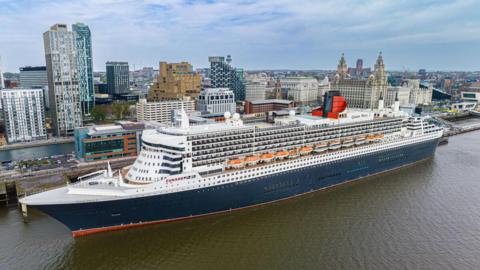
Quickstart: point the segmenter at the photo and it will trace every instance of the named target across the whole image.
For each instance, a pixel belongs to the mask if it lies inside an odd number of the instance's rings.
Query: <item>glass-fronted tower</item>
[[[82,23],[77,23],[72,25],[72,30],[75,34],[75,40],[77,51],[77,57],[79,77],[79,85],[81,102],[82,110],[83,114],[88,115],[93,107],[94,105],[94,99],[93,70],[92,51],[91,34],[90,30],[88,26]]]
[[[226,61],[224,56],[217,56],[209,57],[209,61],[211,66],[210,75],[211,80],[211,84],[213,88],[229,88],[234,93],[235,97],[235,101],[241,101],[245,100],[245,84],[243,76],[243,69],[237,69],[231,66],[230,63],[232,61],[230,55],[228,55]]]
[[[114,98],[119,96],[124,95],[129,93],[129,67],[128,62],[114,62],[110,61],[106,63],[106,73],[108,89],[109,94],[113,96]]]

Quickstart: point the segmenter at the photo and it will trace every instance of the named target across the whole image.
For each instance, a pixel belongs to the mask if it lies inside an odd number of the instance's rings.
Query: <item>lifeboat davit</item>
[[[343,142],[342,147],[348,148],[349,147],[353,146],[354,142],[355,141],[351,138],[346,138],[348,139],[344,139]]]
[[[333,140],[335,141],[331,141],[329,144],[329,149],[334,150],[341,148],[341,145],[340,140]]]
[[[239,159],[232,159],[234,160],[229,160],[227,163],[227,167],[232,168],[241,168],[245,165],[244,164],[243,160]]]
[[[288,151],[280,151],[276,153],[275,156],[276,158],[280,159],[280,160],[285,158],[288,157],[289,153]]]
[[[264,162],[271,162],[274,158],[275,157],[274,154],[268,153],[264,154],[261,155],[261,160]]]
[[[315,146],[314,152],[319,153],[326,152],[324,151],[328,150],[328,144],[326,143],[320,143]]]
[[[360,136],[356,138],[355,141],[355,145],[361,145],[365,143],[366,136]]]
[[[244,163],[245,161],[245,164],[250,166],[255,165],[259,162],[260,158],[257,156],[250,156],[246,158],[245,157]]]
[[[300,153],[300,155],[306,155],[312,152],[313,150],[313,148],[309,146],[304,146],[306,147],[301,147],[299,151]]]

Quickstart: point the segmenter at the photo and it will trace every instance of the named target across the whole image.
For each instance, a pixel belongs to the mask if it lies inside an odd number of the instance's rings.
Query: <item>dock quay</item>
[[[0,205],[5,204],[12,201],[12,197],[16,200],[17,196],[22,196],[27,193],[35,192],[64,185],[68,182],[75,182],[79,176],[87,174],[96,171],[105,169],[108,163],[110,163],[113,170],[117,170],[123,167],[130,165],[135,161],[136,157],[125,157],[119,159],[90,162],[82,162],[69,167],[51,169],[32,172],[18,172],[20,171],[3,172],[0,175]],[[12,186],[16,188],[14,190]]]

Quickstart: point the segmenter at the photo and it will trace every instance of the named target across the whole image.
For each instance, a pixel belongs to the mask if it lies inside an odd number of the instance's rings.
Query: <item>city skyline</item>
[[[354,67],[357,58],[363,58],[365,67],[372,67],[379,51],[384,52],[386,70],[416,70],[423,68],[430,70],[480,70],[480,53],[480,21],[477,17],[475,1],[468,0],[448,1],[430,1],[421,3],[417,1],[387,2],[327,1],[303,1],[303,3],[287,1],[179,1],[175,0],[138,2],[134,1],[95,1],[91,0],[26,2],[0,0],[1,23],[0,36],[0,54],[3,58],[3,72],[17,72],[20,66],[45,66],[42,38],[43,31],[55,23],[73,24],[81,21],[89,26],[92,34],[93,62],[95,71],[104,71],[106,61],[128,61],[131,67],[157,66],[160,60],[172,62],[188,61],[196,68],[209,67],[208,56],[232,54],[234,66],[250,70],[273,69],[335,69],[340,54],[344,52],[349,67]]]

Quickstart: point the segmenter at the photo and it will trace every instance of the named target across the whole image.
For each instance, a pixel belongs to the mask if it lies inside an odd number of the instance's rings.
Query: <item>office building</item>
[[[243,69],[234,68],[230,65],[232,60],[229,54],[226,59],[222,56],[209,57],[210,67],[210,74],[211,84],[212,88],[229,88],[233,92],[235,97],[235,101],[241,101],[245,100],[245,85],[243,73]]]
[[[245,114],[251,114],[268,112],[273,111],[277,111],[289,108],[293,108],[295,104],[294,101],[290,100],[268,99],[266,100],[262,100],[248,101],[248,100],[245,102],[244,111]]]
[[[129,67],[128,62],[114,62],[110,61],[106,63],[106,73],[108,89],[109,94],[115,97],[123,95],[129,94]]]
[[[230,89],[226,88],[207,88],[201,92],[197,101],[197,110],[203,112],[207,112],[211,114],[222,114],[226,112],[234,113],[236,111],[235,94]]]
[[[331,84],[331,91],[339,91],[341,96],[345,97],[349,107],[354,108],[359,108],[370,109],[377,108],[379,99],[381,95],[385,98],[388,86],[387,77],[382,55],[380,53],[377,59],[373,73],[368,76],[368,78],[353,78],[348,73],[348,68],[343,53],[337,67],[337,72]]]
[[[267,81],[265,80],[247,80],[245,84],[245,91],[246,95],[245,96],[245,100],[251,101],[260,100],[264,100],[266,97],[266,93]]]
[[[24,88],[43,89],[43,94],[45,102],[45,108],[50,108],[48,85],[48,81],[47,70],[46,66],[36,66],[34,67],[30,66],[22,67],[19,69],[20,73],[19,78],[20,76],[20,87]]]
[[[285,77],[280,79],[281,88],[288,90],[288,99],[294,100],[296,102],[300,104],[307,104],[318,101],[318,94],[319,88],[317,79],[310,77]]]
[[[77,159],[84,161],[91,161],[125,157],[131,157],[136,156],[140,153],[141,139],[141,134],[144,128],[144,124],[125,121],[120,121],[113,125],[98,125],[75,128],[75,151]]]
[[[4,89],[0,90],[0,96],[5,124],[5,129],[8,143],[13,143],[26,142],[35,140],[46,139],[47,135],[45,125],[45,113],[43,93],[42,89],[18,89]]]
[[[91,33],[89,27],[82,23],[77,23],[72,25],[72,30],[75,35],[75,41],[77,52],[77,56],[78,76],[80,93],[81,105],[83,114],[89,115],[95,103],[93,79],[92,47],[91,37]]]
[[[82,115],[80,95],[77,55],[74,32],[68,30],[66,24],[55,24],[48,31],[43,34],[48,80],[49,98],[53,121],[54,136],[68,136],[73,135],[75,128],[82,126]]]
[[[173,118],[173,111],[176,110],[183,109],[187,112],[191,112],[195,110],[195,101],[187,97],[184,98],[179,100],[169,100],[153,102],[149,102],[145,99],[140,99],[136,106],[137,121],[156,121],[162,123],[170,123]]]
[[[148,100],[150,101],[173,100],[180,99],[186,96],[192,98],[198,97],[201,89],[201,78],[199,74],[193,70],[192,65],[187,62],[174,63],[160,62],[159,69],[159,75],[150,88],[148,95]]]

